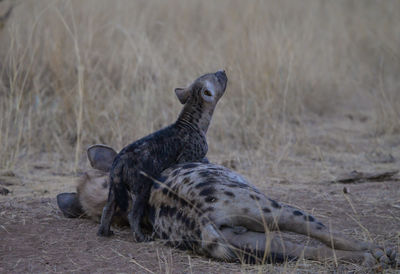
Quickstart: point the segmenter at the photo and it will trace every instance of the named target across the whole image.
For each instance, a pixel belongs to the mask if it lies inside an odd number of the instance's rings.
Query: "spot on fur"
[[[186,207],[188,204],[188,202],[184,199],[180,199],[180,204],[181,202],[182,207]]]
[[[311,222],[314,222],[315,220],[315,218],[310,215],[308,216],[304,216],[304,218],[303,216],[304,220]]]
[[[190,164],[186,164],[182,166],[182,169],[191,169],[198,166],[198,164],[194,163],[188,163]]]
[[[249,197],[254,200],[258,201],[261,199],[259,197],[253,194],[250,194]]]
[[[168,215],[170,207],[169,206],[161,205],[160,210],[159,216],[161,217],[166,216]]]
[[[170,238],[168,236],[165,232],[162,232],[162,239],[166,240]]]
[[[293,215],[298,216],[300,216],[304,214],[300,211],[296,210],[294,212],[293,210]]]
[[[218,201],[219,200],[215,197],[213,196],[209,196],[205,198],[205,202],[210,203],[214,203]]]
[[[199,189],[206,186],[211,185],[211,182],[208,181],[200,183],[195,186],[196,189]]]
[[[266,207],[264,209],[263,207],[263,211],[266,213],[271,213],[271,209],[270,209]]]
[[[225,191],[224,194],[231,197],[235,197],[234,193],[229,191]]]
[[[169,216],[172,217],[176,214],[177,208],[175,207],[171,207],[169,211]]]
[[[209,187],[204,189],[198,194],[201,196],[209,196],[214,194],[215,192],[215,188],[213,187]]]
[[[195,232],[195,234],[199,239],[201,235],[201,233],[200,229],[196,229]]]
[[[190,179],[186,177],[186,179],[185,177],[182,181],[182,184],[186,184],[190,183]]]
[[[179,174],[180,170],[178,169],[176,170],[172,173],[172,176],[175,177]]]
[[[207,171],[201,171],[198,173],[200,177],[206,178],[210,177],[210,173]]]
[[[273,199],[269,199],[271,203],[272,207],[279,209],[281,208],[281,205],[274,200]]]
[[[201,209],[203,207],[203,203],[199,202],[196,202],[194,207],[198,209]]]

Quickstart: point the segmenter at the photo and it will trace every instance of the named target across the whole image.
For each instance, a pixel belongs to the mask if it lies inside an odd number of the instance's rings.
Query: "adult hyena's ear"
[[[185,104],[187,101],[190,95],[190,91],[189,89],[181,88],[176,88],[175,91],[177,97],[181,103],[181,104]]]
[[[89,159],[91,166],[96,169],[107,172],[109,171],[113,162],[115,157],[116,157],[117,153],[114,149],[110,147],[105,145],[98,144],[96,145],[90,146],[87,150],[87,155]]]
[[[79,200],[77,193],[62,193],[57,195],[57,203],[64,216],[70,218],[76,218],[84,215],[84,212],[80,203]]]

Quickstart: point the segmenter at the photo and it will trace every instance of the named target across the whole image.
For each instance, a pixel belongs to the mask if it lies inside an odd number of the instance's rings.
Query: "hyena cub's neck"
[[[189,129],[201,134],[205,135],[208,129],[214,109],[218,101],[224,93],[225,91],[228,80],[225,71],[221,70],[214,73],[205,74],[197,79],[187,88],[178,88],[174,90],[179,100],[184,106],[175,125],[181,128]]]
[[[189,103],[185,105],[178,118],[176,124],[179,127],[197,131],[206,134],[216,105],[207,107],[200,103],[195,104]]]

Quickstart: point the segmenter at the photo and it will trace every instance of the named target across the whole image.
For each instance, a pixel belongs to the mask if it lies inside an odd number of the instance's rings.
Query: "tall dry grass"
[[[274,157],[291,141],[291,125],[302,123],[304,117],[320,115],[334,115],[346,109],[353,111],[368,111],[376,122],[374,134],[391,134],[400,130],[400,28],[400,1],[241,1],[237,0],[223,1],[154,0],[148,1],[107,1],[103,0],[81,1],[30,0],[19,2],[0,34],[0,169],[11,168],[19,158],[33,153],[53,151],[62,155],[66,159],[77,164],[86,145],[101,142],[118,148],[175,120],[181,107],[172,92],[175,87],[185,85],[201,74],[223,68],[227,70],[229,81],[228,91],[217,107],[208,138],[212,155],[250,152],[253,156]],[[2,2],[0,7],[3,12],[10,2]]]

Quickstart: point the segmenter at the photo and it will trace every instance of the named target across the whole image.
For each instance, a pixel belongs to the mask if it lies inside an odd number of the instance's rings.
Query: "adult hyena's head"
[[[107,202],[109,189],[109,171],[117,152],[110,147],[103,145],[95,145],[88,148],[87,153],[88,158],[93,169],[87,171],[78,178],[77,183],[77,193],[62,193],[57,196],[57,202],[61,210],[65,216],[73,218],[83,216],[88,217],[96,221],[99,221],[101,217],[103,208]],[[117,209],[117,211],[113,219],[113,223],[120,225],[127,225],[127,220],[125,212],[122,212]]]

